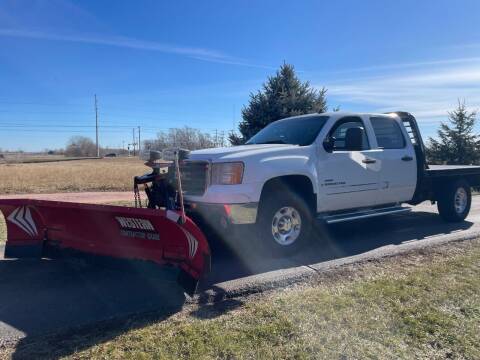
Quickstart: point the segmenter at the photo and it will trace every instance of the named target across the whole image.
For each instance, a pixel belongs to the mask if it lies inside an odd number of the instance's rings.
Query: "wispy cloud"
[[[453,65],[457,64],[480,63],[480,57],[466,57],[464,58],[457,58],[436,60],[432,60],[413,62],[400,63],[377,65],[361,67],[354,68],[348,69],[343,69],[336,71],[330,72],[330,74],[344,74],[351,73],[372,72],[377,72],[385,70],[393,70],[412,69],[425,67],[438,66]]]
[[[344,79],[330,82],[327,86],[330,96],[340,104],[345,103],[379,112],[399,110],[405,110],[413,113],[423,124],[436,123],[446,118],[447,112],[456,106],[458,99],[465,99],[468,106],[473,110],[480,109],[480,59],[466,63],[462,61],[437,61],[436,64],[443,64],[444,66],[435,67],[427,66],[415,70],[394,72],[382,76]]]
[[[10,29],[0,29],[0,36],[56,41],[60,41],[110,46],[147,51],[153,51],[183,56],[202,61],[249,67],[266,68],[271,68],[264,65],[251,63],[243,59],[237,58],[216,50],[194,47],[188,47],[143,40],[128,37],[108,36],[85,34],[80,35],[76,34],[72,34],[64,35],[38,31]]]

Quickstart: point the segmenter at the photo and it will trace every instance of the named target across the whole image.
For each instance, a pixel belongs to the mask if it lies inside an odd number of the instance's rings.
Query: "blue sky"
[[[142,126],[142,138],[152,138],[160,130],[188,125],[211,133],[231,130],[241,119],[240,110],[248,101],[249,93],[256,90],[284,61],[294,64],[302,80],[309,80],[314,87],[327,87],[329,105],[352,111],[372,111],[407,110],[416,115],[426,136],[434,134],[440,121],[446,119],[446,112],[456,106],[458,97],[464,99],[472,110],[480,109],[480,31],[478,25],[480,1],[446,1],[440,0],[408,1],[175,1],[135,1],[1,0],[0,8],[0,148],[31,151],[63,147],[71,135],[85,135],[94,138],[94,94],[98,94],[101,128],[100,141],[103,146],[118,146],[131,140],[133,127]]]

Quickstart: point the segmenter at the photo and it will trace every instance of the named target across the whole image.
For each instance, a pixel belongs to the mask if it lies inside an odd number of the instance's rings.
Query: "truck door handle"
[[[412,161],[413,159],[413,157],[405,155],[406,156],[404,156],[400,159],[403,161]]]
[[[366,164],[371,164],[376,162],[376,160],[375,159],[365,158],[367,159],[363,159],[362,162]]]

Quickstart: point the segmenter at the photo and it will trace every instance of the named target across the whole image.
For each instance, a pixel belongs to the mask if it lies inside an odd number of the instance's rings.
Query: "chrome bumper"
[[[258,210],[258,203],[230,204],[210,204],[190,202],[186,202],[186,209],[188,214],[193,216],[198,215],[203,219],[210,223],[215,223],[214,219],[218,219],[227,223],[238,225],[243,224],[253,224],[256,222]]]
[[[232,224],[252,224],[256,222],[257,215],[258,209],[258,203],[248,203],[244,204],[231,204],[226,206],[230,208],[230,215],[229,217]]]

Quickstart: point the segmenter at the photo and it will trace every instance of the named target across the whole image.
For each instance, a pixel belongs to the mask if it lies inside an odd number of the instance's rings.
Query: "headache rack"
[[[421,134],[419,130],[417,122],[414,116],[407,112],[399,111],[387,113],[390,114],[394,114],[400,117],[405,128],[414,147],[415,152],[417,160],[417,167],[420,173],[423,173],[428,167],[425,156],[425,148]]]

